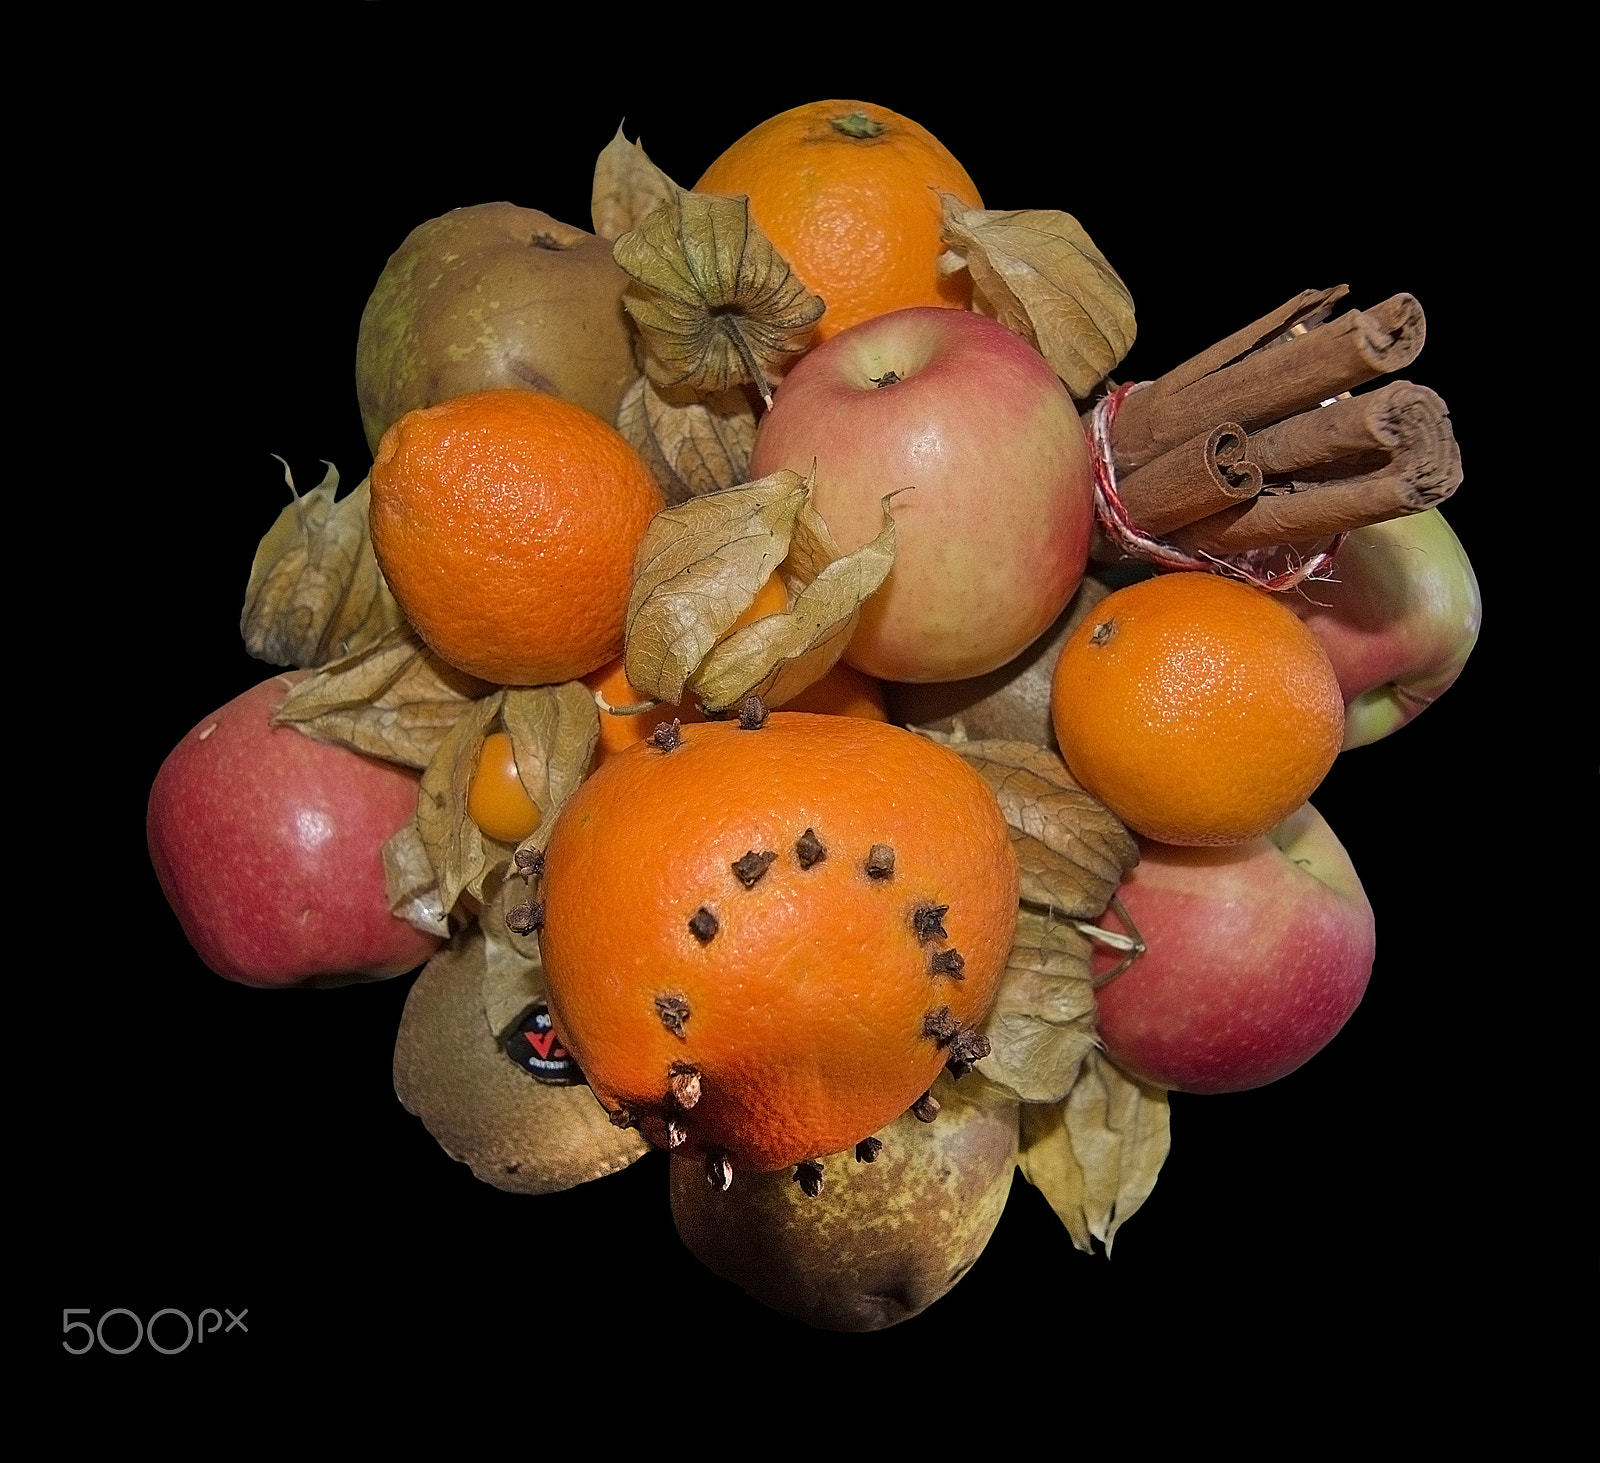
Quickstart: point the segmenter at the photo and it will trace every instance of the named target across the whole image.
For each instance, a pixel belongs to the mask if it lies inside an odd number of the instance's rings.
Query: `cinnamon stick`
[[[1262,470],[1246,457],[1246,432],[1237,422],[1221,422],[1118,481],[1117,493],[1132,522],[1146,534],[1159,537],[1254,496],[1263,486]]]
[[[1252,432],[1410,363],[1422,347],[1426,324],[1420,307],[1412,296],[1400,293],[1368,311],[1352,311],[1324,324],[1328,308],[1348,291],[1344,285],[1331,290],[1307,291],[1147,386],[1126,396],[1111,430],[1111,446],[1119,471],[1128,475],[1220,420],[1234,420]],[[1303,334],[1285,335],[1296,325],[1309,325]]]
[[[1312,480],[1351,476],[1379,467],[1401,453],[1441,461],[1447,460],[1454,443],[1446,403],[1434,391],[1407,381],[1395,381],[1364,395],[1337,401],[1276,423],[1250,435],[1247,455],[1269,479]]]
[[[1387,465],[1368,473],[1306,485],[1298,491],[1280,492],[1264,491],[1249,502],[1194,523],[1170,535],[1170,541],[1190,553],[1226,556],[1273,545],[1306,543],[1435,507],[1449,497],[1462,480],[1459,452],[1451,435],[1437,456],[1400,450]]]

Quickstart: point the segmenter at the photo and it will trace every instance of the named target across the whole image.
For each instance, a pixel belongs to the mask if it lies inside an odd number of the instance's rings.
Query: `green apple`
[[[1333,582],[1308,582],[1301,593],[1282,597],[1316,635],[1332,661],[1346,705],[1345,750],[1374,742],[1408,722],[1440,696],[1458,678],[1478,637],[1482,607],[1479,586],[1466,552],[1438,509],[1352,531],[1336,557]]]
[[[374,453],[387,427],[409,411],[476,391],[509,387],[542,391],[565,398],[613,423],[623,392],[637,375],[632,334],[620,301],[627,278],[612,259],[610,243],[535,210],[500,202],[457,209],[416,227],[386,264],[363,313],[357,347],[357,390],[366,436]]]

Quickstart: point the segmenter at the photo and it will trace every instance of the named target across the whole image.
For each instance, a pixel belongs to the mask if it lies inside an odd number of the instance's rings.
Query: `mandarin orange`
[[[854,1145],[918,1102],[947,1060],[980,1051],[977,1034],[1009,954],[1016,914],[1019,871],[1006,824],[986,783],[954,753],[902,729],[871,720],[778,711],[753,731],[733,722],[694,724],[609,759],[564,804],[545,853],[541,942],[552,1020],[604,1105],[655,1143],[730,1162],[734,1171],[767,1172]]]
[[[371,540],[380,567],[401,608],[427,644],[448,663],[484,680],[509,685],[553,684],[581,677],[620,653],[635,550],[663,498],[643,461],[612,427],[579,406],[542,393],[509,389],[470,394],[407,414],[384,434],[371,473]]]
[[[971,301],[971,276],[964,270],[941,276],[941,191],[953,194],[969,207],[983,208],[979,192],[958,160],[924,127],[886,108],[863,102],[830,100],[794,108],[764,121],[729,147],[694,185],[698,192],[749,196],[751,216],[804,282],[827,306],[813,337],[819,342],[860,321],[917,304],[967,309]]]
[[[1062,754],[1073,776],[1135,832],[1162,843],[1193,846],[1241,843],[1259,836],[1303,805],[1333,764],[1341,746],[1345,715],[1333,666],[1311,631],[1270,594],[1207,572],[1161,574],[1117,591],[1100,602],[1065,644],[1052,681],[1052,716]]]

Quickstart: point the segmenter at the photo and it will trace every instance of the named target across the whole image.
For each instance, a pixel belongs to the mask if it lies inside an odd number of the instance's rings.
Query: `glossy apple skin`
[[[1093,514],[1090,454],[1071,397],[1035,349],[981,314],[920,307],[884,315],[845,330],[808,354],[786,375],[758,429],[750,471],[752,481],[781,468],[816,474],[813,503],[846,553],[879,533],[883,495],[909,487],[891,502],[897,537],[894,567],[882,588],[868,601],[844,659],[871,676],[901,682],[949,681],[982,674],[1010,661],[1051,625],[1073,594],[1084,572]]]
[[[1411,721],[1458,678],[1479,635],[1482,609],[1481,592],[1466,551],[1437,508],[1353,532],[1342,547],[1334,565],[1335,581],[1309,583],[1302,593],[1281,598],[1309,627],[1332,659],[1346,705],[1345,751],[1377,740]]]
[[[152,787],[147,812],[147,840],[157,877],[187,936],[205,964],[224,978],[251,986],[275,987],[383,978],[401,974],[428,959],[443,944],[389,913],[380,848],[416,811],[417,775],[268,723],[301,672],[265,680],[198,723],[163,762]]]
[[[1322,817],[1308,804],[1267,835],[1245,844],[1222,848],[1177,848],[1140,839],[1141,861],[1117,893],[1149,948],[1130,968],[1097,992],[1100,1034],[1111,1057],[1129,1073],[1155,1085],[1192,1093],[1232,1092],[1263,1086],[1297,1069],[1332,1039],[1360,1003],[1370,976],[1375,946],[1373,913],[1348,855]],[[1113,957],[1096,952],[1097,974],[1112,965]],[[1114,914],[1099,921],[1108,929],[1120,928]]]

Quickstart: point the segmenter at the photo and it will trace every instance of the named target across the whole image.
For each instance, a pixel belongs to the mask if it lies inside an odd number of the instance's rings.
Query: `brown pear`
[[[882,1146],[871,1163],[848,1151],[820,1160],[821,1187],[813,1195],[819,1170],[734,1175],[724,1190],[725,1173],[701,1156],[671,1157],[671,1203],[678,1232],[690,1250],[713,1272],[738,1284],[756,1300],[818,1328],[856,1332],[882,1329],[917,1315],[951,1289],[975,1263],[997,1225],[1009,1195],[1018,1145],[1019,1105],[994,1093],[964,1092],[943,1073],[932,1089],[940,1110],[931,1124],[908,1112],[875,1136]]]
[[[416,227],[388,261],[363,312],[357,348],[357,392],[366,435],[374,453],[386,428],[411,410],[476,391],[509,387],[542,391],[565,398],[613,423],[623,391],[637,375],[631,330],[620,301],[627,277],[612,260],[611,243],[538,211],[500,202],[457,209]]]
[[[1048,631],[1012,661],[984,675],[953,682],[918,684],[886,683],[890,717],[895,723],[964,736],[968,740],[996,739],[1021,741],[1054,749],[1057,744],[1050,712],[1051,681],[1064,644],[1095,604],[1109,593],[1108,587],[1093,577],[1085,577],[1072,600]]]

